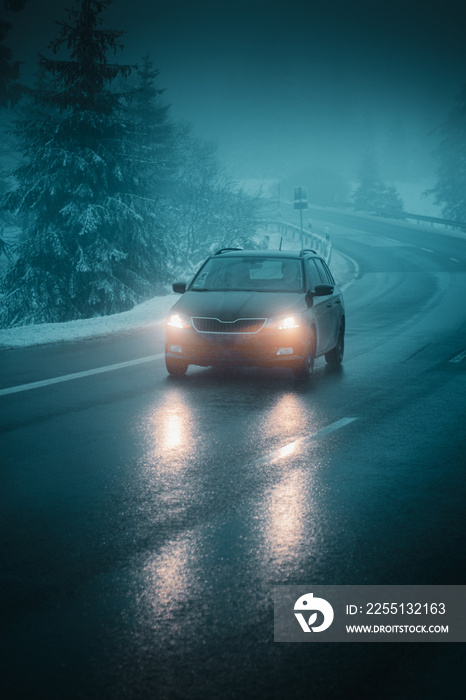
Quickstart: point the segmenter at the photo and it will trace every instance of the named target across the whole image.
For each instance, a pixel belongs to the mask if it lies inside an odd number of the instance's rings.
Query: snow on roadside
[[[0,330],[0,348],[14,348],[45,344],[94,338],[141,328],[146,328],[152,325],[162,324],[165,316],[179,296],[174,294],[170,294],[162,297],[156,297],[140,304],[130,311],[108,316],[58,323],[37,324],[9,329]]]
[[[179,295],[171,293],[166,296],[156,297],[140,304],[130,311],[108,316],[62,323],[37,324],[9,329],[0,330],[0,348],[15,348],[94,338],[155,326],[163,326],[166,315],[173,304],[179,299]],[[347,259],[334,250],[332,256],[330,267],[338,284],[343,285],[354,277],[351,266]]]

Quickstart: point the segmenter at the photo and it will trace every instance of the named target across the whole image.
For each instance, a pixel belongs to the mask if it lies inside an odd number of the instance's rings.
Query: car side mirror
[[[317,296],[328,296],[334,293],[334,286],[330,285],[320,284],[322,285],[316,285],[314,289],[314,295]]]
[[[173,293],[174,292],[180,294],[181,294],[185,293],[186,289],[186,282],[176,282],[172,284]]]

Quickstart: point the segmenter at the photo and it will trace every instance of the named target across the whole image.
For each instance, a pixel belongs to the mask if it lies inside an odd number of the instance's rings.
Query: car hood
[[[234,321],[240,318],[267,318],[292,311],[303,311],[306,307],[303,293],[264,292],[246,291],[189,291],[184,293],[182,297],[175,305],[172,310],[190,316],[196,316],[214,318],[224,321]]]

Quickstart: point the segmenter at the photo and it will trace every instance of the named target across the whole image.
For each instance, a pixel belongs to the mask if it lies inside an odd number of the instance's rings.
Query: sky
[[[124,30],[125,50],[117,55],[118,62],[138,62],[147,51],[160,72],[159,82],[174,119],[190,123],[197,136],[216,141],[222,161],[239,177],[289,179],[318,177],[321,183],[329,177],[336,189],[338,180],[355,179],[363,153],[369,148],[377,149],[384,175],[391,181],[433,178],[435,163],[431,155],[439,138],[436,127],[444,121],[466,79],[465,6],[463,0],[433,2],[414,0],[353,0],[221,0],[115,0],[104,13],[105,27]],[[48,41],[58,33],[54,21],[67,17],[65,11],[75,0],[28,0],[23,12],[9,16],[14,26],[7,39],[28,74],[38,52],[47,53]]]

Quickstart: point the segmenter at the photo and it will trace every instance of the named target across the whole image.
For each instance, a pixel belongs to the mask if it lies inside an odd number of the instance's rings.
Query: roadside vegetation
[[[0,281],[0,327],[95,317],[129,310],[137,304],[165,291],[174,270],[185,269],[203,258],[215,245],[251,245],[258,223],[260,197],[245,192],[220,167],[214,145],[199,141],[188,127],[174,123],[158,82],[158,74],[149,55],[143,56],[138,66],[115,62],[115,57],[124,49],[121,31],[103,28],[103,13],[113,0],[76,0],[58,26],[57,36],[39,59],[35,85],[29,86],[19,84],[19,67],[6,47],[0,55],[5,75],[0,94],[4,111],[16,106],[11,137],[20,160],[12,172],[4,173],[1,212],[3,221],[23,226],[14,244],[0,233],[0,249],[6,269]],[[2,26],[2,37],[7,37],[8,26]]]

